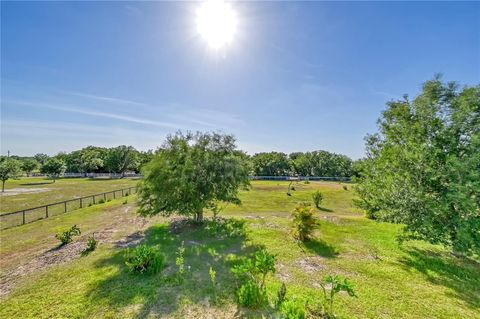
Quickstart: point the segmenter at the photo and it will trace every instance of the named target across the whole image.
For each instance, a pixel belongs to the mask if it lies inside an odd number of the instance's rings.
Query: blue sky
[[[274,150],[288,152],[324,149],[358,158],[363,156],[365,135],[376,131],[376,121],[388,100],[418,93],[421,83],[437,73],[443,73],[445,80],[455,80],[464,85],[480,84],[480,3],[412,2],[233,2],[239,19],[237,35],[230,46],[214,53],[197,34],[194,20],[198,2],[1,2],[1,154],[32,155],[39,152],[54,154],[60,151],[69,151],[89,145],[109,146],[130,144],[141,150],[154,149],[161,144],[167,134],[180,130],[204,131],[219,130],[236,135],[240,147],[250,153]]]

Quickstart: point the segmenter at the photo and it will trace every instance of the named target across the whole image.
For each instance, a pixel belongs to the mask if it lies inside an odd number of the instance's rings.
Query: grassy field
[[[267,279],[268,293],[273,296],[283,281],[287,286],[287,296],[312,301],[320,298],[319,282],[326,274],[342,274],[355,283],[358,299],[340,295],[335,309],[340,318],[480,318],[480,263],[476,260],[454,258],[444,248],[420,242],[411,242],[399,245],[395,238],[401,226],[368,220],[351,206],[353,194],[350,184],[345,191],[339,183],[320,183],[298,184],[291,197],[286,195],[287,183],[255,181],[251,191],[241,192],[242,206],[228,206],[221,212],[222,216],[246,220],[245,232],[237,236],[217,236],[205,227],[181,228],[173,233],[169,227],[169,220],[164,218],[144,219],[136,216],[133,196],[90,207],[27,225],[2,231],[0,235],[1,243],[1,285],[3,296],[1,300],[0,318],[196,318],[271,317],[275,314],[271,306],[253,311],[237,307],[235,300],[235,282],[230,269],[237,259],[263,246],[277,255],[277,273]],[[326,197],[322,209],[317,212],[320,221],[314,240],[305,245],[298,245],[290,236],[290,214],[297,202],[309,200],[313,191],[320,189]],[[165,255],[169,266],[159,275],[136,275],[127,271],[123,255],[125,247],[145,242],[161,250]],[[63,227],[77,224],[82,230],[82,236],[73,243],[59,249],[53,234]],[[185,282],[179,283],[174,281],[176,251],[183,241],[186,248],[186,265],[190,267]],[[97,250],[86,256],[80,256],[87,236],[93,232],[101,242]],[[214,302],[208,271],[211,266],[217,271],[217,297]]]
[[[0,214],[24,209],[80,197],[109,191],[134,186],[137,181],[133,179],[123,178],[125,179],[109,179],[69,178],[59,179],[55,181],[41,177],[23,178],[16,180],[8,180],[5,185],[5,193],[0,194]]]

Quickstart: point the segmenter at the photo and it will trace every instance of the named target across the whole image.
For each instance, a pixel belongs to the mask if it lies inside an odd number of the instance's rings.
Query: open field
[[[401,226],[368,220],[351,206],[353,192],[350,184],[345,191],[340,183],[322,183],[298,184],[290,197],[286,193],[288,182],[254,181],[252,190],[241,192],[242,206],[229,205],[221,212],[222,216],[246,220],[246,231],[237,236],[217,236],[207,228],[179,228],[173,233],[166,218],[145,219],[135,215],[134,196],[128,197],[127,203],[120,199],[1,232],[1,285],[2,293],[0,317],[5,318],[220,318],[273,316],[273,309],[267,307],[254,311],[238,308],[234,296],[235,284],[230,269],[237,259],[262,246],[277,255],[277,273],[268,278],[268,291],[273,297],[282,281],[287,284],[287,296],[313,301],[320,295],[318,283],[326,274],[340,274],[348,277],[355,283],[358,299],[341,295],[335,307],[340,318],[480,318],[480,263],[475,260],[454,258],[444,248],[420,242],[411,242],[400,245],[394,239]],[[318,215],[320,222],[314,240],[305,245],[298,245],[290,236],[290,214],[297,202],[309,200],[313,191],[320,189],[326,198]],[[159,275],[135,275],[128,272],[124,263],[123,249],[143,241],[160,249],[166,256],[168,267]],[[56,249],[58,243],[53,234],[63,227],[77,224],[82,230],[81,238],[62,248]],[[186,265],[190,267],[186,279],[181,283],[171,280],[176,270],[175,253],[183,241],[186,248]],[[93,232],[100,241],[98,249],[87,256],[81,256],[87,236]],[[214,303],[208,270],[212,266],[217,272],[217,299]]]
[[[8,180],[5,185],[5,193],[0,193],[0,214],[11,212],[52,203],[114,190],[134,186],[136,185],[137,180],[128,178],[118,179],[105,179],[101,178],[97,179],[81,178],[65,178],[56,180],[54,184],[52,180],[41,177],[34,177],[32,178],[23,178],[16,180]]]

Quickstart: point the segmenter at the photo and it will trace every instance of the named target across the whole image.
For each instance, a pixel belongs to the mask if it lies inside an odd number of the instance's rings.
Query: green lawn
[[[83,209],[31,224],[2,231],[0,235],[2,279],[19,265],[33,262],[56,247],[57,243],[52,234],[62,227],[77,224],[82,230],[82,237],[72,244],[84,243],[86,236],[94,232],[101,238],[98,249],[84,258],[78,255],[43,270],[33,271],[15,281],[12,291],[1,299],[0,318],[220,318],[273,316],[273,308],[267,307],[253,311],[237,307],[234,296],[235,284],[230,268],[238,258],[247,255],[259,247],[265,247],[271,252],[277,254],[277,273],[268,279],[269,294],[273,296],[283,280],[287,286],[287,296],[311,301],[320,297],[318,283],[326,274],[340,274],[348,277],[355,283],[358,299],[341,294],[335,307],[340,318],[480,318],[480,265],[477,260],[453,258],[445,248],[420,242],[410,242],[399,246],[395,239],[400,227],[396,225],[375,222],[367,219],[350,205],[353,195],[350,184],[345,191],[339,183],[320,183],[298,184],[291,197],[286,195],[287,183],[255,181],[251,191],[241,192],[243,206],[227,206],[221,214],[225,217],[241,218],[246,221],[246,232],[242,235],[230,237],[214,235],[205,228],[186,228],[179,232],[170,232],[168,220],[160,217],[148,220],[136,217],[133,196],[128,197],[128,204],[121,199]],[[144,241],[162,251],[169,265],[160,275],[135,275],[128,272],[124,263],[122,243],[126,237],[133,238],[140,229],[145,235]],[[290,234],[290,213],[297,202],[309,200],[312,192],[318,189],[324,193],[325,199],[322,209],[318,213],[320,223],[314,240],[303,247],[294,242]],[[186,264],[190,269],[185,281],[180,283],[174,281],[176,251],[183,241],[186,248]],[[212,266],[217,272],[217,301],[213,302],[208,270]],[[68,246],[57,251],[60,255]]]
[[[117,189],[125,188],[136,185],[136,180],[127,178],[121,179],[106,179],[100,178],[96,179],[82,178],[65,178],[56,180],[54,184],[52,180],[41,177],[36,177],[32,178],[23,178],[16,180],[8,180],[5,185],[5,193],[0,195],[0,214],[38,206],[75,198],[109,191]]]

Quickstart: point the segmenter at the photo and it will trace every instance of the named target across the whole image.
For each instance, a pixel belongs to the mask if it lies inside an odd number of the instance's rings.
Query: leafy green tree
[[[57,158],[51,158],[42,166],[40,171],[48,176],[53,179],[54,184],[56,179],[57,178],[66,171],[66,167],[65,163],[61,160]]]
[[[389,102],[379,121],[379,133],[366,137],[367,158],[358,164],[359,174],[357,190],[359,195],[358,205],[366,210],[368,216],[381,220],[396,222],[405,224],[403,239],[420,239],[451,246],[456,253],[480,253],[480,86],[466,87],[459,90],[457,83],[443,83],[439,76],[423,84],[423,92],[412,101],[406,95],[402,100]]]
[[[137,173],[140,172],[141,168],[151,161],[153,158],[155,154],[154,153],[152,150],[147,150],[149,151],[142,152],[138,152],[137,159],[138,157],[138,165],[136,170],[135,170]]]
[[[37,162],[41,165],[45,164],[46,162],[50,157],[46,154],[40,153],[38,153],[34,155],[34,159],[38,161]]]
[[[14,179],[20,177],[21,173],[21,163],[17,160],[8,158],[4,158],[0,163],[0,179],[2,182],[2,192],[4,192],[5,182],[9,179]]]
[[[111,148],[107,151],[104,162],[105,167],[109,172],[114,173],[121,173],[123,177],[123,174],[128,170],[135,170],[138,164],[137,159],[137,152],[133,146],[128,146],[122,145],[117,147]]]
[[[285,153],[277,152],[271,152],[267,153],[258,153],[252,156],[251,160],[254,174],[258,176],[280,176],[289,175],[290,166],[288,158]]]
[[[199,222],[203,221],[203,213],[206,208],[215,208],[218,202],[241,204],[238,194],[239,187],[247,187],[249,183],[247,166],[240,152],[236,150],[235,140],[233,136],[214,133],[208,133],[186,134],[178,133],[174,136],[169,136],[163,147],[159,149],[152,161],[146,165],[142,171],[144,176],[139,185],[138,199],[140,207],[139,212],[143,215],[152,215],[161,214],[167,216],[176,213],[188,216],[192,216]]]
[[[29,158],[27,158],[21,162],[21,169],[26,173],[27,177],[30,176],[31,172],[38,168],[39,164],[36,160]]]
[[[97,150],[91,149],[84,149],[80,157],[80,167],[82,172],[86,174],[86,173],[93,172],[103,167],[104,163],[103,159],[101,158],[101,154]]]

